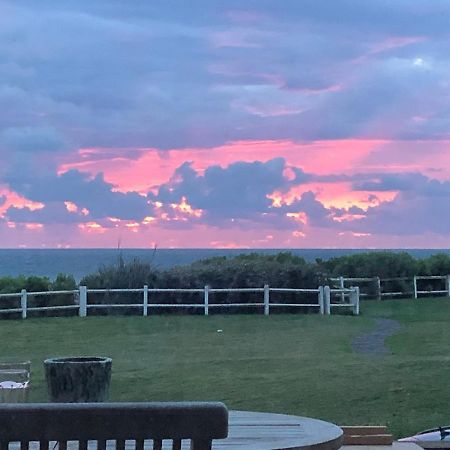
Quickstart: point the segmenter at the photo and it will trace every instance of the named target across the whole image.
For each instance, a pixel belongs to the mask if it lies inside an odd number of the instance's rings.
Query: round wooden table
[[[252,412],[248,411],[229,411],[229,434],[227,439],[213,441],[212,450],[281,450],[336,450],[341,447],[343,433],[341,428],[331,423],[316,419],[305,417],[280,414]]]

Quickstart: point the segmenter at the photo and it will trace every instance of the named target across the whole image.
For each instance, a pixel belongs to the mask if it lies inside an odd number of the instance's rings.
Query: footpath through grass
[[[361,316],[275,315],[268,317],[254,315],[125,317],[50,318],[2,321],[0,328],[0,358],[13,356],[32,359],[32,380],[31,401],[47,401],[42,362],[46,357],[84,355],[112,356],[113,360],[111,401],[197,400],[223,400],[229,408],[297,414],[325,419],[340,424],[387,424],[398,437],[429,427],[450,424],[449,404],[450,400],[450,299],[363,302]],[[358,355],[352,352],[351,339],[374,328],[375,317],[388,317],[400,321],[405,327],[386,342],[393,354],[385,356]]]

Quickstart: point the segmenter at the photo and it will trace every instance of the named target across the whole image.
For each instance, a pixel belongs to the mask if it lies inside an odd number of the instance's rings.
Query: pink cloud
[[[409,37],[392,37],[388,38],[382,42],[374,46],[368,54],[376,54],[380,53],[394,49],[400,48],[421,42],[426,41],[426,38],[421,36],[413,36]]]
[[[86,157],[84,161],[78,161],[72,156],[70,160],[60,165],[59,174],[75,168],[95,175],[99,172],[104,172],[106,181],[115,185],[119,190],[144,192],[169,180],[177,167],[188,161],[192,161],[194,169],[201,173],[209,166],[217,164],[224,167],[236,161],[251,162],[256,160],[265,162],[276,157],[283,157],[289,165],[300,167],[305,171],[317,174],[342,173],[354,173],[360,169],[361,161],[379,147],[390,142],[385,140],[369,140],[348,139],[344,140],[317,141],[309,143],[304,143],[287,140],[241,141],[234,141],[221,146],[205,148],[187,148],[162,151],[154,148],[144,149],[139,149],[140,157],[133,160],[102,158],[102,153],[110,155],[110,149],[90,149],[90,154],[96,156],[92,158]],[[83,149],[78,152],[86,155]]]
[[[115,185],[118,190],[125,192],[136,190],[145,193],[169,181],[176,170],[187,160],[192,161],[192,168],[200,175],[209,167],[217,164],[224,168],[236,162],[266,162],[276,157],[284,157],[286,166],[283,173],[287,180],[295,180],[297,168],[315,177],[312,181],[307,179],[285,192],[274,192],[270,195],[275,209],[298,201],[304,193],[312,192],[318,202],[331,211],[329,217],[336,224],[346,224],[346,229],[332,228],[323,229],[312,225],[304,211],[291,210],[286,217],[292,227],[281,230],[269,223],[241,229],[238,225],[220,229],[202,223],[204,212],[191,204],[189,198],[184,197],[177,203],[156,206],[152,214],[139,221],[113,219],[96,221],[86,217],[86,222],[72,227],[68,237],[62,226],[35,223],[23,224],[11,222],[1,225],[0,237],[11,246],[40,246],[42,242],[51,247],[78,246],[92,247],[116,245],[119,236],[125,246],[135,247],[150,246],[156,242],[159,247],[282,247],[333,247],[422,246],[428,246],[421,236],[386,237],[381,233],[367,233],[358,229],[352,230],[350,224],[361,218],[360,213],[354,212],[333,216],[332,208],[349,209],[356,206],[364,211],[382,204],[392,202],[397,195],[397,191],[354,191],[350,180],[344,178],[356,174],[418,172],[443,180],[450,178],[450,141],[401,141],[348,139],[310,142],[298,142],[287,140],[267,141],[235,141],[218,147],[173,149],[165,151],[157,149],[137,149],[133,158],[110,158],[114,150],[103,148],[80,150],[58,168],[60,173],[76,168],[94,176],[101,170],[105,175],[105,180]],[[35,209],[43,208],[43,204],[29,201],[4,187],[0,191],[0,196],[6,196],[6,200],[0,208],[0,220],[9,206]],[[65,207],[69,212],[80,211],[80,206],[66,200]],[[173,223],[189,223],[189,228],[165,227],[169,220]]]
[[[0,197],[5,196],[6,200],[0,205],[0,219],[7,209],[12,206],[19,208],[23,208],[25,207],[34,210],[39,209],[44,207],[44,204],[38,202],[34,202],[25,198],[10,190],[9,188],[0,186]]]
[[[397,49],[418,43],[426,41],[427,39],[426,37],[418,36],[413,36],[409,37],[390,37],[374,45],[363,55],[351,61],[356,64],[363,63],[368,59],[373,56],[378,55],[391,50]]]
[[[333,207],[338,208],[348,208],[355,206],[365,210],[369,207],[378,205],[383,202],[392,200],[396,196],[396,191],[389,191],[377,192],[375,198],[372,191],[353,191],[351,182],[312,182],[310,183],[305,183],[299,186],[295,186],[285,193],[275,192],[269,197],[273,200],[275,206],[290,205],[304,193],[310,191],[315,193],[317,199],[327,208]]]

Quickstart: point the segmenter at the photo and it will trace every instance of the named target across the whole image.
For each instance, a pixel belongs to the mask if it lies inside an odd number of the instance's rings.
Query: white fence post
[[[265,284],[267,285],[264,285],[264,315],[269,315],[270,313],[270,294],[269,285]]]
[[[355,301],[356,301],[355,310],[355,314],[358,315],[359,315],[360,311],[360,290],[359,286],[356,286]]]
[[[323,315],[325,311],[324,304],[324,288],[323,286],[319,286],[318,289],[318,296],[319,310],[321,315]]]
[[[342,289],[342,291],[345,287],[345,281],[343,276],[340,276],[339,279],[340,289]],[[345,303],[345,296],[344,292],[341,292],[340,297],[341,295],[341,303]]]
[[[207,284],[204,289],[204,315],[207,316],[209,315],[209,287]]]
[[[450,275],[447,275],[446,280],[446,284],[447,296],[450,297]]]
[[[325,313],[326,315],[330,315],[331,311],[331,295],[330,288],[329,286],[325,286],[324,289],[324,295]]]
[[[352,289],[352,290],[350,294],[350,300],[352,307],[352,311],[354,315],[359,315],[359,288],[358,286],[350,288]]]
[[[22,319],[26,319],[27,317],[27,291],[24,289],[22,289],[21,292],[21,305],[22,313],[21,311],[22,317]]]
[[[79,305],[79,316],[82,317],[86,317],[87,315],[87,287],[85,286],[79,286],[80,296],[79,295],[80,300]]]
[[[378,301],[380,301],[382,300],[381,289],[381,281],[379,276],[376,277],[377,291],[377,297]]]
[[[147,316],[148,314],[148,285],[144,285],[143,296],[143,316]]]
[[[414,299],[417,299],[418,298],[417,289],[417,280],[416,275],[414,275],[413,282],[414,295]]]

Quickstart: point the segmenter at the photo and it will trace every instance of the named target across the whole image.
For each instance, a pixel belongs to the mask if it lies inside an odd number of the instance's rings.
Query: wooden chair
[[[172,440],[172,450],[181,450],[182,440],[190,440],[190,450],[211,450],[212,440],[227,437],[228,429],[228,411],[224,404],[212,402],[153,402],[151,403],[44,403],[0,404],[0,450],[8,450],[9,442],[20,442],[20,450],[38,448],[28,444],[34,441],[39,441],[39,450],[68,449],[68,441],[78,441],[80,450],[88,450],[88,441],[96,441],[96,450],[106,450],[108,441],[115,440],[115,450],[125,450],[125,441],[135,441],[133,447],[137,450],[144,450],[144,440],[153,440],[146,445],[146,449],[161,450],[163,439]],[[110,441],[107,449],[111,448]]]

